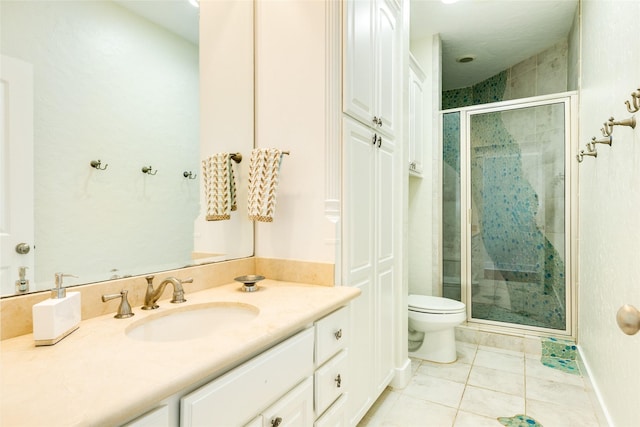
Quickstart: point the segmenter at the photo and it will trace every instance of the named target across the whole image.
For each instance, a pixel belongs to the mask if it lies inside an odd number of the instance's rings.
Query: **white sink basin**
[[[253,305],[227,302],[215,302],[188,306],[177,308],[151,315],[132,324],[126,329],[125,334],[130,338],[141,341],[159,342],[180,341],[203,337],[213,333],[231,324],[250,321],[258,315],[259,309]]]

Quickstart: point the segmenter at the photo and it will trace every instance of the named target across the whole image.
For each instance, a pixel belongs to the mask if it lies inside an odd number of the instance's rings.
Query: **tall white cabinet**
[[[398,163],[399,148],[397,138],[400,133],[401,84],[400,29],[400,6],[393,0],[362,1],[348,0],[344,2],[343,109],[342,130],[343,154],[343,270],[344,284],[361,288],[362,295],[353,305],[351,315],[352,338],[350,359],[351,387],[347,404],[350,425],[357,424],[391,380],[394,373],[394,327],[397,302],[395,296],[399,275],[397,265],[401,196]]]

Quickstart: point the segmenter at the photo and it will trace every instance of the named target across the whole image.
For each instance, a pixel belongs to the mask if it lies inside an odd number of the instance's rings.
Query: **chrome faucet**
[[[161,296],[167,284],[173,284],[173,297],[170,302],[173,303],[182,303],[186,301],[184,297],[184,291],[182,285],[184,283],[192,283],[194,279],[190,278],[183,280],[181,280],[174,277],[168,277],[159,284],[158,288],[154,290],[153,283],[154,275],[144,277],[147,281],[147,287],[144,304],[141,308],[144,310],[156,309],[160,307],[156,303]]]

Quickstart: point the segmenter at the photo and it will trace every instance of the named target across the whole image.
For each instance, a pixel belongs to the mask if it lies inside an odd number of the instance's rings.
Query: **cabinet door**
[[[314,330],[310,328],[287,340],[185,396],[181,399],[180,418],[181,426],[241,425],[250,421],[260,412],[261,408],[267,407],[313,371]]]
[[[400,54],[398,19],[399,12],[395,0],[379,0],[375,3],[377,8],[375,15],[376,23],[375,32],[375,47],[376,75],[374,84],[376,100],[375,115],[380,118],[381,123],[377,129],[390,136],[396,135],[400,121],[398,117],[399,105],[398,101],[399,95],[399,73],[401,61]]]
[[[124,427],[168,427],[171,425],[170,421],[168,405],[164,405],[152,410],[143,415],[136,419],[124,425]]]
[[[374,79],[374,61],[373,30],[374,26],[373,21],[374,1],[348,0],[344,2],[344,19],[343,23],[344,29],[343,111],[366,124],[371,124],[375,114]]]
[[[313,377],[308,377],[300,384],[293,389],[262,413],[263,423],[263,427],[272,427],[276,426],[289,427],[307,427],[312,425],[314,419],[313,406]]]
[[[375,323],[374,354],[375,368],[372,374],[376,389],[376,396],[383,391],[393,376],[393,327],[394,323],[393,310],[395,274],[394,268],[395,260],[395,249],[394,245],[395,227],[400,218],[396,218],[396,206],[399,202],[395,188],[401,184],[395,180],[397,176],[395,158],[395,143],[391,138],[383,136],[376,157],[376,204],[375,233],[377,241],[375,259],[374,302],[374,319]]]
[[[374,154],[378,148],[372,139],[378,135],[365,126],[347,117],[343,121],[343,143],[345,148],[344,161],[344,211],[344,231],[346,238],[344,242],[345,270],[345,283],[354,284],[372,280],[375,239],[373,235],[375,206],[374,194],[375,178],[374,172],[375,162]]]

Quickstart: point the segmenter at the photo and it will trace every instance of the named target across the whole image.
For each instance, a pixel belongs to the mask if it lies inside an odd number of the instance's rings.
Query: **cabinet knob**
[[[274,427],[278,427],[282,422],[282,418],[280,417],[274,418],[276,419],[271,420],[271,425]]]
[[[336,339],[336,340],[340,340],[342,337],[342,329],[340,329],[334,333],[334,335]]]
[[[30,247],[27,243],[20,243],[16,245],[15,249],[16,253],[21,254],[27,254],[29,253],[31,248]]]
[[[383,122],[382,121],[381,117],[375,116],[374,116],[372,120],[374,126],[379,128],[382,127]]]
[[[341,376],[339,373],[336,378],[334,380],[336,383],[337,388],[340,388],[341,386],[341,381],[342,383]]]

